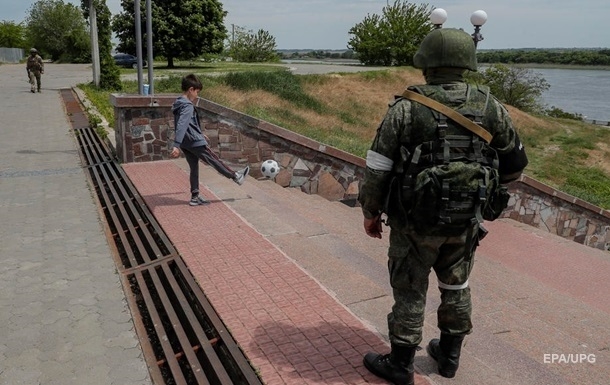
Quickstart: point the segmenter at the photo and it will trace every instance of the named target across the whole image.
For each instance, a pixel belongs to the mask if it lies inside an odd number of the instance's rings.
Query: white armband
[[[466,289],[469,285],[469,281],[467,279],[466,282],[462,284],[458,285],[452,285],[446,284],[440,281],[438,281],[438,287],[442,289],[448,290],[452,290],[454,291]]]
[[[367,150],[366,166],[374,170],[379,171],[391,171],[393,166],[393,160],[371,150]]]

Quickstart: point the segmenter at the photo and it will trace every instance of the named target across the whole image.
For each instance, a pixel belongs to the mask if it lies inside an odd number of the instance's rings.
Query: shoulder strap
[[[402,96],[410,100],[417,102],[443,114],[463,127],[469,130],[484,140],[489,144],[492,139],[492,135],[486,130],[484,128],[473,122],[456,111],[432,99],[425,96],[409,90],[405,90]]]

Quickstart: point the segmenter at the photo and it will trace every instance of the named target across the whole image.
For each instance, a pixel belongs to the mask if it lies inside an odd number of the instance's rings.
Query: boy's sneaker
[[[189,200],[189,205],[194,206],[202,205],[206,205],[210,204],[210,202],[199,195],[198,196],[191,198],[190,202]]]
[[[245,179],[249,172],[249,166],[246,166],[245,168],[235,173],[235,177],[233,179],[238,185],[242,185]]]

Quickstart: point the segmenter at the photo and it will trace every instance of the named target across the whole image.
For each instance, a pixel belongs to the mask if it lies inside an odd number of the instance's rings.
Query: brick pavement
[[[293,261],[253,228],[208,189],[202,188],[202,195],[213,202],[210,206],[191,207],[186,204],[189,196],[188,179],[183,171],[170,160],[151,163],[125,164],[124,169],[187,264],[215,308],[266,384],[377,384],[385,383],[369,373],[362,365],[362,355],[369,351],[388,351],[388,347],[381,337],[328,293],[318,282],[296,265]],[[424,378],[418,376],[418,384],[428,383]]]
[[[487,224],[491,232],[478,250],[472,280],[474,333],[466,338],[460,369],[455,379],[446,379],[436,374],[436,363],[422,350],[415,357],[416,369],[425,375],[418,380],[440,385],[482,384],[487,385],[548,385],[569,384],[606,385],[610,370],[608,349],[610,330],[605,300],[610,284],[604,277],[610,273],[610,259],[607,253],[592,249],[510,220],[502,220]],[[208,218],[208,211],[219,205],[228,207],[240,220],[230,219],[225,232],[240,234],[250,228],[273,244],[315,281],[334,299],[387,340],[386,315],[392,305],[391,290],[387,282],[387,235],[381,240],[373,240],[362,235],[361,214],[358,209],[304,194],[295,189],[283,189],[269,181],[248,181],[241,187],[222,177],[208,167],[201,167],[201,181],[206,185],[205,194],[218,201],[208,207],[188,208],[187,166],[184,160],[169,161],[179,167],[171,179],[159,181],[162,185],[148,191],[144,199],[155,200],[156,217],[163,223],[166,216],[196,213],[195,222]],[[438,290],[432,278],[430,283],[423,344],[437,335],[435,310],[439,303]],[[544,362],[545,354],[594,354],[597,361],[569,365]],[[125,165],[133,179],[156,178],[159,165]],[[285,360],[280,364],[259,352],[261,361],[276,369],[284,369],[296,375],[296,370]],[[237,286],[241,285],[232,268],[224,260],[218,274],[230,274]],[[244,323],[248,347],[260,324],[257,320],[252,327]],[[361,358],[354,355],[353,368],[358,372]],[[212,216],[225,228],[223,217]],[[222,282],[220,276],[207,279]],[[264,281],[251,287],[264,287]],[[199,253],[198,264],[205,264]],[[149,179],[146,184],[159,183]]]

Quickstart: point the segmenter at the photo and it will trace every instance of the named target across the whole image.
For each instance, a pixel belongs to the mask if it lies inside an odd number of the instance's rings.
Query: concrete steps
[[[491,234],[482,243],[478,251],[471,281],[474,309],[473,314],[474,332],[466,338],[459,372],[455,379],[448,380],[436,374],[436,365],[423,350],[416,355],[416,366],[436,384],[524,384],[607,384],[610,377],[610,327],[607,295],[610,285],[604,277],[610,276],[610,259],[606,253],[580,245],[509,220],[503,220],[487,224]],[[330,292],[336,299],[387,339],[386,316],[393,303],[388,281],[387,264],[388,228],[382,240],[371,239],[364,234],[360,209],[329,201],[319,196],[303,194],[299,189],[282,188],[271,181],[250,179],[240,188],[208,167],[202,167],[201,182],[253,227]],[[437,337],[435,312],[439,302],[435,279],[431,276],[422,348],[432,338]],[[537,258],[544,265],[538,269],[527,264],[536,264]],[[181,168],[187,169],[185,161],[177,160]],[[567,363],[557,361],[562,357],[571,361]],[[562,258],[544,257],[549,253]],[[568,283],[570,287],[563,287],[562,282]],[[587,295],[589,286],[594,289]]]

